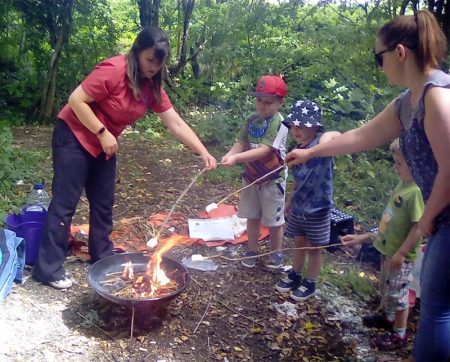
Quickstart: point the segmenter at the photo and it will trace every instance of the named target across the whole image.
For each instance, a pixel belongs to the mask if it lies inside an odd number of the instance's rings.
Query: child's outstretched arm
[[[264,157],[270,153],[272,149],[272,147],[262,144],[260,147],[245,151],[239,153],[235,153],[231,155],[228,155],[228,157],[222,159],[222,165],[230,167],[235,165],[236,163],[247,162],[256,160],[260,159]]]
[[[238,141],[237,141],[227,153],[222,157],[221,161],[222,163],[226,162],[229,157],[238,153],[240,153],[244,151],[245,150],[245,146],[242,142]]]
[[[365,243],[369,243],[373,242],[374,238],[376,237],[376,233],[366,233],[362,234],[348,234],[341,237],[341,241],[343,245],[343,246],[348,247],[359,245]]]
[[[399,249],[394,253],[390,259],[389,265],[389,269],[390,273],[394,273],[396,274],[400,272],[401,266],[410,250],[414,248],[421,237],[421,232],[419,228],[417,223],[414,223],[411,229],[406,238]]]

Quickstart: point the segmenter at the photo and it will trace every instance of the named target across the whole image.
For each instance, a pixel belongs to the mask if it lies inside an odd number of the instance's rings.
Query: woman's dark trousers
[[[93,262],[112,254],[113,245],[109,238],[112,228],[112,212],[114,201],[116,165],[116,159],[115,155],[106,161],[104,152],[96,158],[89,154],[81,145],[65,122],[58,119],[53,134],[52,142],[54,175],[52,187],[52,199],[49,207],[47,219],[43,229],[38,257],[33,273],[34,277],[44,282],[57,281],[65,278],[63,264],[67,256],[71,222],[84,187],[89,203],[90,210],[89,235],[89,253]]]

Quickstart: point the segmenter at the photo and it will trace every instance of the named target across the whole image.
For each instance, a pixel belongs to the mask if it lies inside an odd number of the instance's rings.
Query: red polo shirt
[[[126,126],[130,125],[143,116],[149,108],[157,113],[161,113],[173,107],[163,88],[161,88],[161,102],[157,103],[152,94],[150,86],[152,80],[146,80],[142,89],[140,99],[135,98],[131,89],[128,85],[126,73],[126,59],[124,55],[119,55],[106,60],[96,66],[94,70],[82,81],[81,86],[88,96],[95,100],[89,104],[95,114],[108,130],[117,138]],[[84,148],[96,158],[103,151],[98,137],[94,134],[81,123],[69,105],[70,104],[66,104],[57,116],[66,122]]]

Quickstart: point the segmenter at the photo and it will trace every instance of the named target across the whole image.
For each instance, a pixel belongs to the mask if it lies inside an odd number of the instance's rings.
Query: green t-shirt
[[[380,221],[379,228],[379,235],[374,243],[374,247],[382,254],[388,256],[392,256],[402,245],[410,231],[414,223],[418,222],[422,215],[424,208],[424,204],[421,192],[417,185],[414,182],[407,184],[401,181],[392,192],[386,208]],[[419,239],[416,244],[405,257],[405,261],[412,262],[415,260],[418,247],[419,247],[421,239]]]

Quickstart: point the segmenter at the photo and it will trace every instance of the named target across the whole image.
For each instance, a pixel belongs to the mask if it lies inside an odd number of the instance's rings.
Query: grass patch
[[[372,297],[375,291],[374,285],[374,281],[369,279],[369,275],[361,270],[358,266],[351,264],[334,264],[331,262],[324,262],[320,274],[323,281],[332,285],[341,290],[346,290],[355,293],[363,299],[367,301]]]

